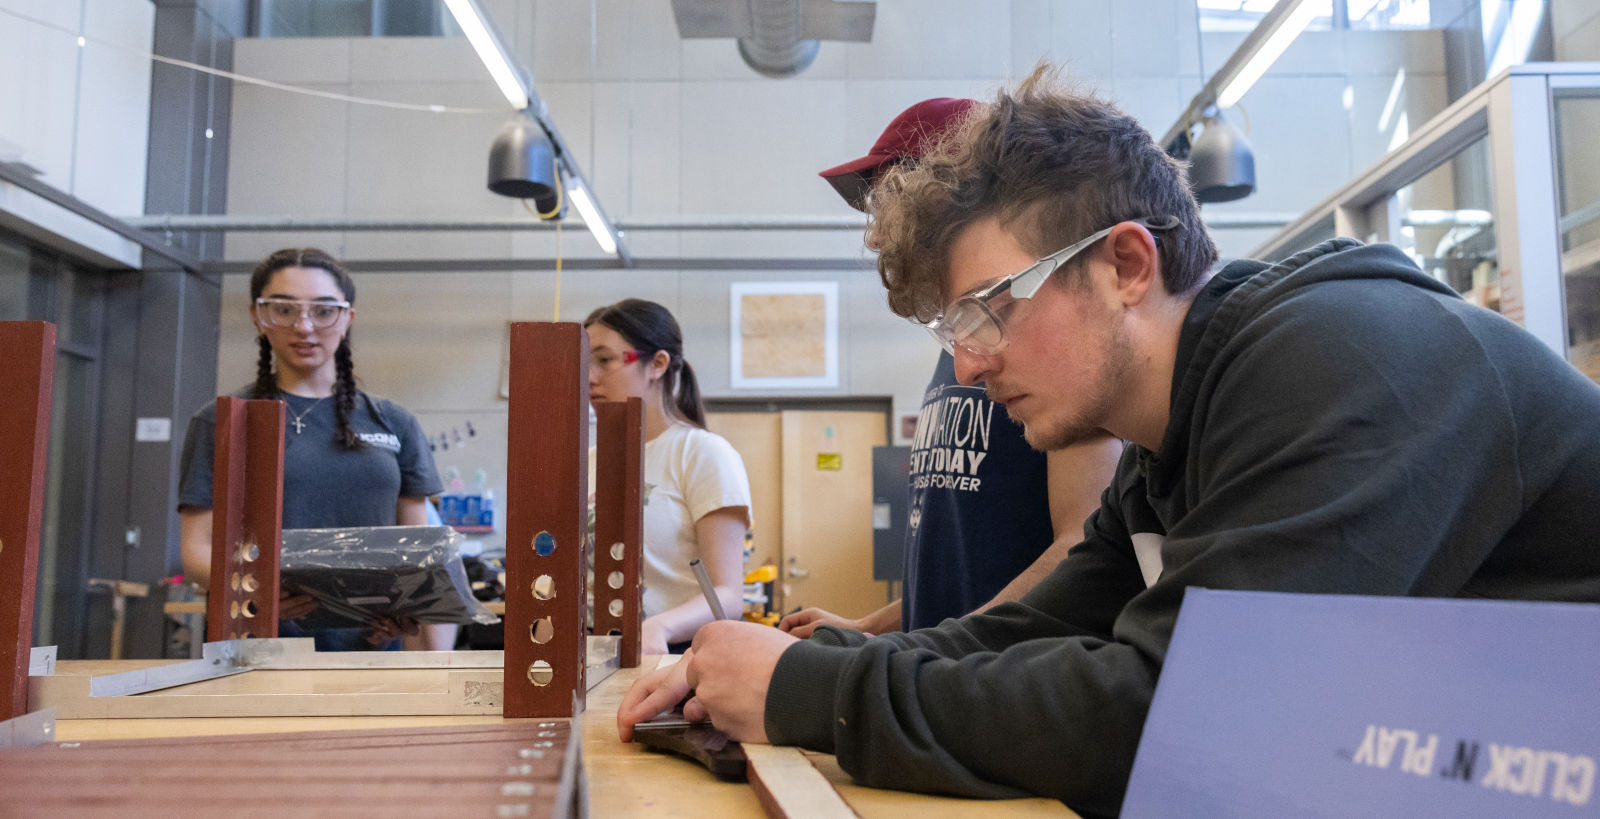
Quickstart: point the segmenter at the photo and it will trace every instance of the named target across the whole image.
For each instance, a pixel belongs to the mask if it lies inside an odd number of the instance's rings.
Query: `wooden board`
[[[0,322],[0,413],[0,521],[0,722],[21,716],[29,711],[27,698],[39,546],[51,414],[56,326],[45,322]]]
[[[172,740],[146,740],[76,743],[0,752],[0,815],[44,815],[158,817],[190,813],[273,818],[284,815],[387,817],[402,815],[572,816],[579,812],[580,755],[577,733],[567,719],[451,729],[368,731]]]
[[[588,475],[588,339],[580,324],[519,322],[511,324],[510,401],[508,413],[505,655],[504,682],[506,717],[569,717],[581,710],[586,687],[584,677],[585,594]]]
[[[640,664],[642,644],[643,455],[644,449],[642,400],[630,397],[625,403],[608,401],[596,403],[597,425],[595,511],[595,607],[593,619],[595,633],[621,635],[620,666],[633,668]]]
[[[247,400],[225,396],[217,398],[213,495],[213,532],[207,632],[214,640],[277,636],[279,571],[281,550],[285,403],[278,401]]]
[[[844,801],[827,780],[811,763],[800,749],[794,747],[748,744],[743,747],[749,761],[747,776],[767,815],[773,819],[854,819],[858,816]]]

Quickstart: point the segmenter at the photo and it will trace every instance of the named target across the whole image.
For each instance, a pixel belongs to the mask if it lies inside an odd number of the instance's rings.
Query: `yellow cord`
[[[559,216],[563,206],[564,187],[561,180],[559,160],[552,157],[552,177],[555,182],[557,195],[555,204],[552,210],[546,213],[541,213],[526,199],[521,200],[524,207],[528,212],[541,220],[551,219]],[[556,243],[556,273],[554,321],[560,322],[560,309],[562,265],[561,221],[558,217],[555,223]]]
[[[554,322],[560,322],[560,316],[562,272],[562,248],[561,221],[557,220],[555,228],[556,238],[556,266],[555,293]]]

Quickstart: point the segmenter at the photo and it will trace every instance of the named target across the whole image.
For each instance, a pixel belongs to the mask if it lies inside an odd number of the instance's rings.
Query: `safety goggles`
[[[348,301],[306,301],[277,298],[259,298],[255,301],[258,316],[268,325],[283,328],[292,328],[304,318],[309,318],[315,328],[324,329],[334,326],[351,306]]]
[[[947,352],[954,353],[958,347],[979,355],[993,355],[1009,344],[1004,327],[1020,301],[1031,299],[1047,279],[1070,260],[1109,234],[1115,225],[1097,232],[1063,249],[1042,258],[1023,270],[990,284],[980,286],[960,296],[931,321],[923,325]],[[1158,220],[1146,219],[1128,220],[1151,231],[1169,230],[1178,226],[1178,220],[1172,216]]]

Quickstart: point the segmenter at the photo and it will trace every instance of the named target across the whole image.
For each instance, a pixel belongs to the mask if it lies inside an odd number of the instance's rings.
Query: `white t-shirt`
[[[726,438],[696,427],[675,423],[644,446],[643,531],[643,613],[646,618],[704,596],[689,562],[702,556],[693,524],[708,513],[727,507],[742,507],[747,525],[751,520],[751,496],[748,478],[742,459]],[[594,452],[591,448],[591,485],[594,478]]]

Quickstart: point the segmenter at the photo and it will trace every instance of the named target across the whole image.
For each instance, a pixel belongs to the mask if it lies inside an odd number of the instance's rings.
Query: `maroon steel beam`
[[[0,526],[0,673],[5,675],[4,691],[0,695],[0,722],[26,714],[39,544],[51,414],[56,326],[45,322],[0,322],[0,411]]]
[[[595,514],[595,593],[594,630],[596,634],[621,634],[620,667],[638,667],[641,658],[642,590],[641,574],[643,527],[642,511],[644,438],[642,400],[631,397],[624,402],[598,402],[595,406],[597,417]]]
[[[213,536],[207,624],[209,640],[277,636],[279,572],[281,547],[285,403],[274,400],[248,400],[224,396],[217,399],[213,485]]]
[[[512,323],[510,330],[510,385],[508,431],[505,649],[503,714],[507,717],[571,717],[581,710],[585,694],[585,594],[588,443],[588,336],[577,323]]]

